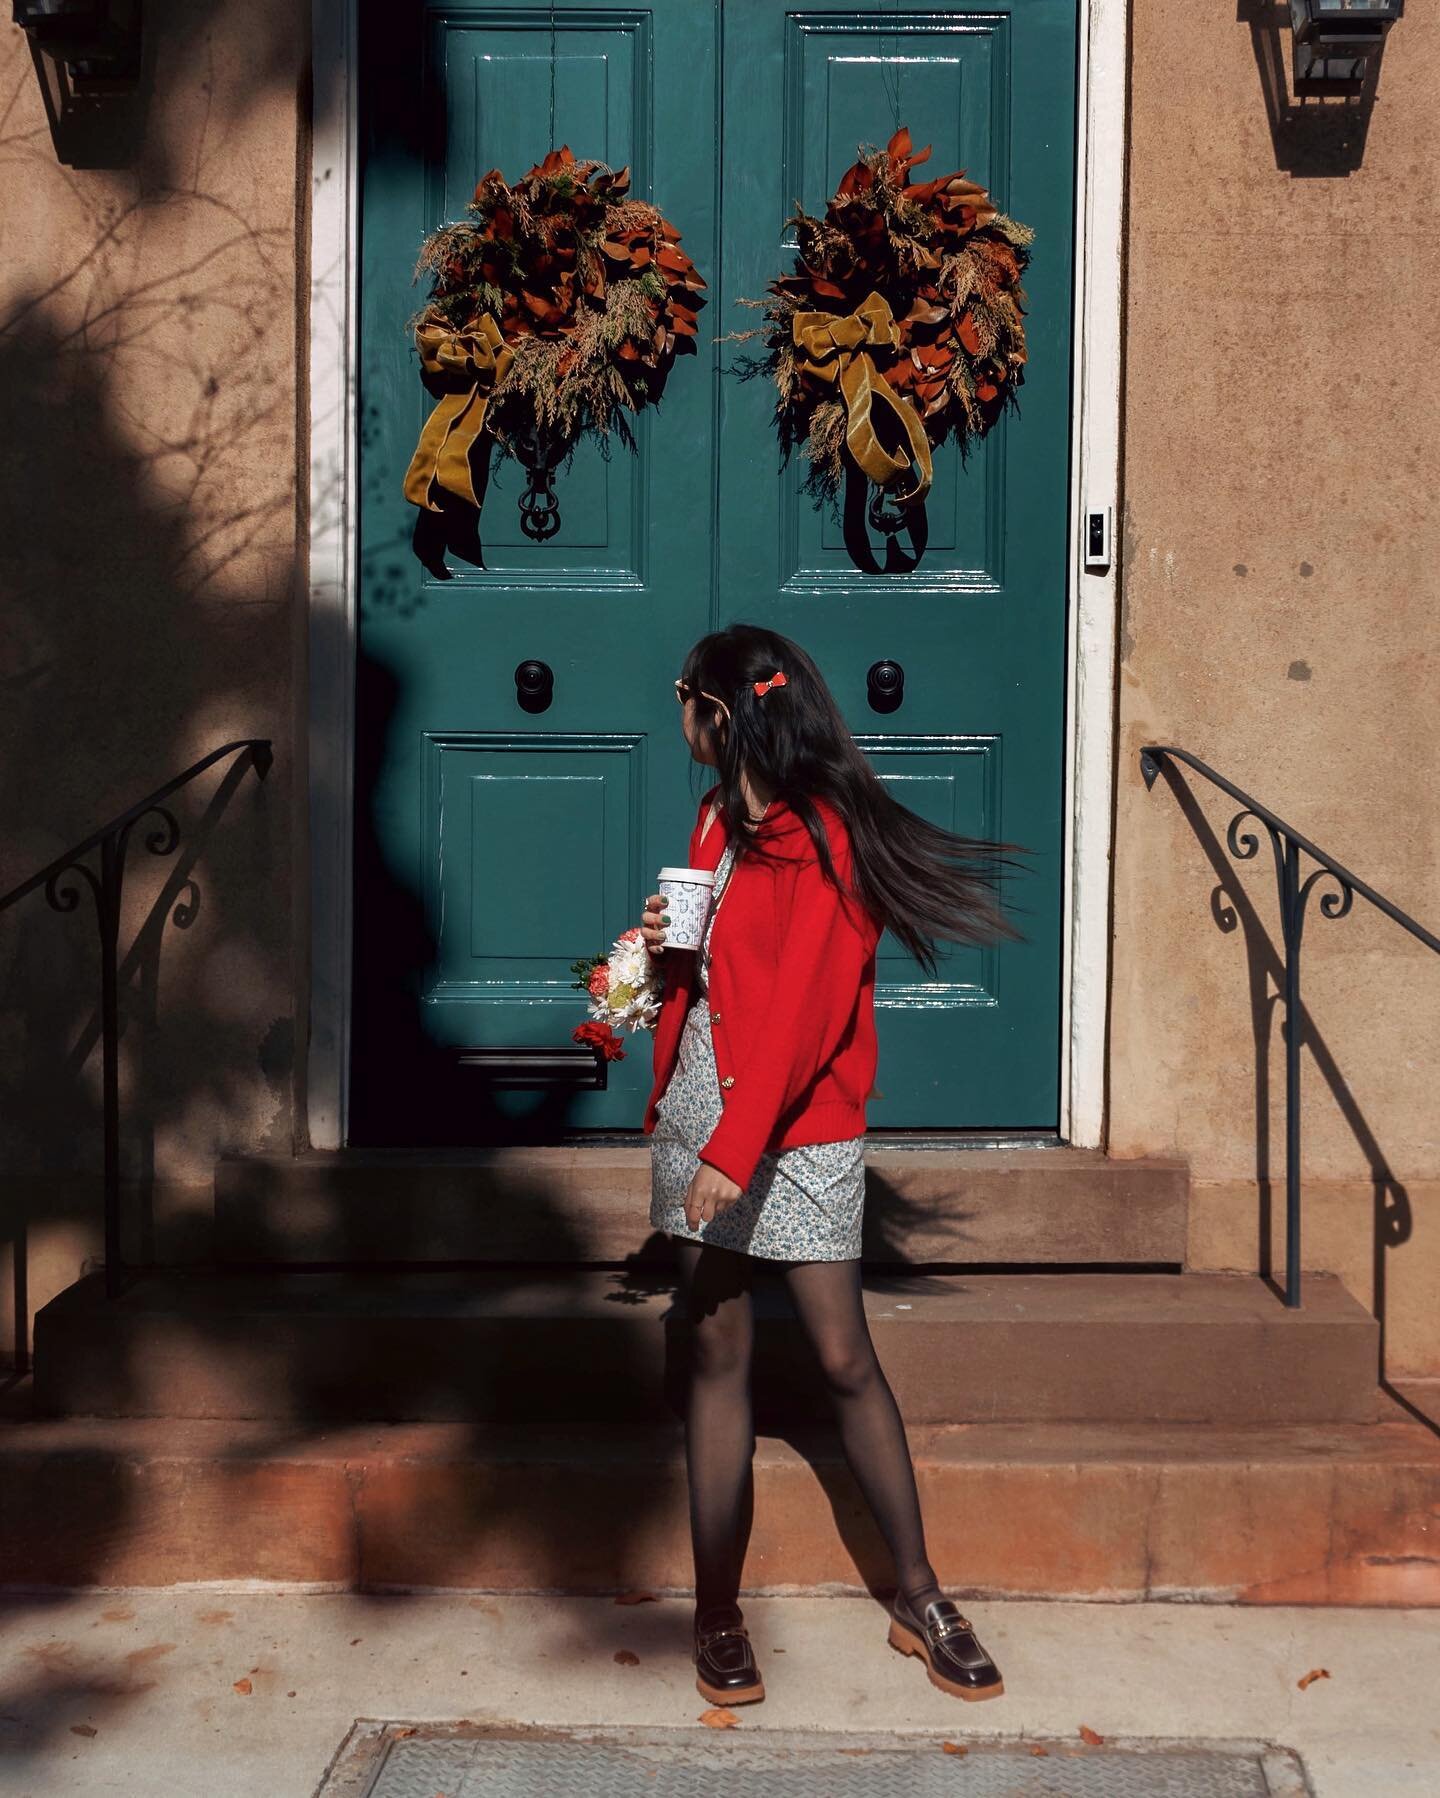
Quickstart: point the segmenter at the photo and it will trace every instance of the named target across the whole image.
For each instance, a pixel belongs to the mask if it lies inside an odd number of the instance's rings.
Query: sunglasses
[[[725,702],[717,697],[693,686],[683,679],[677,678],[674,683],[677,701],[682,706],[695,698],[709,699],[723,711],[728,722],[731,713]]]

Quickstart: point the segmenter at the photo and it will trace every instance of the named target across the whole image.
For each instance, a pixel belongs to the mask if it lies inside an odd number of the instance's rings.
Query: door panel
[[[428,736],[422,864],[429,875],[426,911],[435,946],[433,975],[427,990],[433,1039],[452,1045],[468,1044],[475,1037],[475,1006],[504,1011],[518,1003],[545,1007],[557,981],[568,982],[567,944],[609,943],[614,920],[633,911],[636,886],[647,878],[639,860],[644,841],[645,738],[475,733],[457,737]],[[566,845],[567,872],[562,880],[530,846],[539,841]],[[496,844],[517,844],[517,851],[497,859]],[[571,993],[565,1003],[577,1009],[583,997]]]
[[[564,1050],[584,1008],[568,967],[633,922],[657,865],[681,859],[702,774],[687,767],[671,685],[687,646],[713,623],[753,617],[799,638],[816,656],[880,774],[914,810],[967,833],[1009,837],[1032,849],[1032,872],[1011,884],[1026,943],[952,952],[929,980],[886,938],[879,962],[879,1127],[1053,1126],[1058,1110],[1061,837],[1076,21],[1074,0],[944,12],[889,0],[827,8],[772,0],[668,0],[664,6],[405,4],[361,10],[360,654],[357,693],[357,890],[351,1111],[355,1141],[436,1143],[638,1125],[651,1062],[644,1036],[597,1090],[588,1062],[532,1088],[498,1085],[481,1050]],[[408,280],[423,235],[461,212],[478,177],[494,165],[515,178],[548,150],[553,50],[556,139],[632,171],[635,191],[662,206],[708,285],[697,356],[676,363],[662,407],[638,421],[638,455],[583,446],[557,480],[563,530],[540,546],[519,532],[517,465],[493,459],[478,554],[428,571],[415,559],[401,480],[429,406],[406,325],[424,297]],[[912,572],[882,572],[883,553],[803,496],[799,463],[781,472],[767,382],[736,378],[744,347],[714,341],[756,322],[740,305],[791,263],[783,225],[796,197],[818,212],[860,145],[888,138],[898,114],[934,155],[917,179],[960,166],[1038,233],[1027,275],[1029,360],[1019,405],[963,463],[953,445],[937,453],[925,553]],[[906,668],[904,705],[882,716],[867,704],[866,670],[883,658]],[[554,670],[553,702],[537,713],[518,705],[515,668],[532,657]]]
[[[695,806],[672,684],[686,647],[709,626],[714,394],[711,347],[677,361],[661,407],[637,420],[638,454],[583,445],[555,481],[564,520],[559,535],[539,546],[520,533],[516,498],[525,485],[516,464],[494,458],[480,525],[484,567],[448,554],[444,577],[420,567],[410,545],[416,514],[402,496],[402,476],[430,407],[406,325],[425,295],[407,281],[424,234],[461,214],[479,176],[494,166],[514,180],[549,150],[550,8],[412,4],[363,9],[362,418],[356,924],[352,1137],[371,1142],[481,1141],[497,1134],[637,1126],[649,1082],[649,1039],[641,1036],[595,1091],[592,1063],[569,1042],[586,1009],[569,967],[634,922],[656,867],[683,855]],[[597,6],[559,0],[554,16],[556,134],[577,154],[631,167],[634,193],[661,205],[705,279],[714,278],[716,32],[713,8]],[[532,1091],[501,1086],[460,1049],[573,1050],[575,1078]],[[553,700],[543,712],[521,709],[514,670],[532,658],[554,671]]]
[[[1075,12],[1072,0],[1029,0],[1017,7],[943,12],[901,4],[843,7],[728,0],[724,10],[724,155],[721,309],[728,330],[794,253],[777,226],[797,199],[818,215],[861,145],[885,141],[898,118],[933,155],[915,180],[962,168],[1037,234],[1026,276],[1028,358],[1020,402],[964,460],[953,443],[936,452],[925,552],[912,572],[887,571],[881,540],[846,530],[801,491],[805,465],[798,456],[782,475],[756,445],[774,442],[769,382],[735,380],[739,358],[729,345],[722,417],[717,577],[722,617],[758,617],[804,643],[820,664],[855,730],[904,801],[966,833],[1014,840],[1029,849],[1028,872],[1007,882],[1025,943],[949,953],[933,982],[890,943],[879,965],[881,1065],[871,1127],[1053,1127],[1058,1116],[1061,848],[1072,252]],[[906,672],[904,703],[892,714],[871,710],[865,675],[876,661],[896,660]],[[737,218],[777,221],[771,230],[731,228]]]

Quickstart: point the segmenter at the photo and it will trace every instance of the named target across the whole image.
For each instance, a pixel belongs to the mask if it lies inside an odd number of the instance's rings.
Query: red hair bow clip
[[[788,683],[784,671],[777,671],[767,680],[753,682],[755,694],[762,697],[773,687],[783,687]]]

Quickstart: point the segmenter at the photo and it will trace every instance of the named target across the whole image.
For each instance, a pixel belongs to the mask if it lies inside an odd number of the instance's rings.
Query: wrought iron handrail
[[[1238,828],[1251,816],[1268,832],[1275,861],[1283,944],[1286,1065],[1286,1305],[1299,1306],[1301,1299],[1300,951],[1308,899],[1317,880],[1333,878],[1339,890],[1321,893],[1319,904],[1322,915],[1335,920],[1349,914],[1357,893],[1434,952],[1440,953],[1440,936],[1435,935],[1273,812],[1190,752],[1173,746],[1147,745],[1140,750],[1141,771],[1148,789],[1154,786],[1163,758],[1188,765],[1242,806],[1225,831],[1227,848],[1237,861],[1252,859],[1259,853],[1259,837]],[[1300,855],[1307,855],[1318,865],[1300,881]]]
[[[246,739],[229,742],[207,755],[68,850],[0,898],[0,913],[43,886],[49,906],[62,913],[76,911],[80,898],[79,882],[64,876],[82,876],[94,900],[101,945],[101,1003],[103,1071],[105,1272],[107,1293],[114,1297],[124,1282],[120,1210],[118,1053],[119,1033],[118,944],[125,863],[132,826],[151,813],[161,822],[144,837],[145,847],[153,855],[168,855],[178,847],[181,833],[178,821],[162,802],[211,766],[240,751],[247,752],[258,778],[264,779],[273,762],[271,739]],[[98,871],[83,860],[96,847],[100,851]]]

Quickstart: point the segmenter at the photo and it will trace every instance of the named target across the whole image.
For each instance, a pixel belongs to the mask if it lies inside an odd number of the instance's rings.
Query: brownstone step
[[[491,1432],[453,1423],[308,1429],[266,1422],[68,1419],[0,1425],[0,1585],[27,1588],[286,1583],[345,1590],[464,1588],[493,1591],[689,1591],[691,1574],[683,1443],[679,1423]],[[1348,1605],[1440,1606],[1440,1440],[1395,1406],[1378,1423],[1268,1426],[983,1424],[910,1429],[931,1554],[943,1582],[959,1596],[1201,1600]],[[830,1434],[761,1436],[756,1452],[754,1525],[743,1577],[746,1591],[883,1590],[893,1576],[886,1552]]]
[[[668,1243],[648,1226],[649,1148],[589,1146],[578,1148],[508,1148],[420,1154],[379,1150],[223,1161],[216,1169],[217,1255],[230,1263],[616,1262],[627,1258],[668,1261]],[[1172,1159],[1113,1160],[1097,1152],[1058,1148],[978,1149],[899,1149],[878,1144],[867,1150],[866,1260],[872,1263],[1182,1265],[1186,1249],[1188,1174],[1185,1163]]]
[[[151,1275],[111,1302],[96,1275],[62,1293],[36,1317],[36,1391],[50,1414],[467,1421],[478,1427],[552,1421],[643,1422],[682,1404],[686,1329],[669,1281],[651,1270],[542,1269],[456,1272]],[[1360,1422],[1373,1418],[1378,1374],[1378,1325],[1333,1276],[1307,1276],[1302,1307],[1290,1311],[1259,1278],[1224,1274],[867,1274],[865,1300],[871,1331],[907,1423],[1002,1421]],[[805,1418],[827,1409],[817,1367],[782,1288],[768,1275],[757,1286],[756,1412],[764,1419]]]

